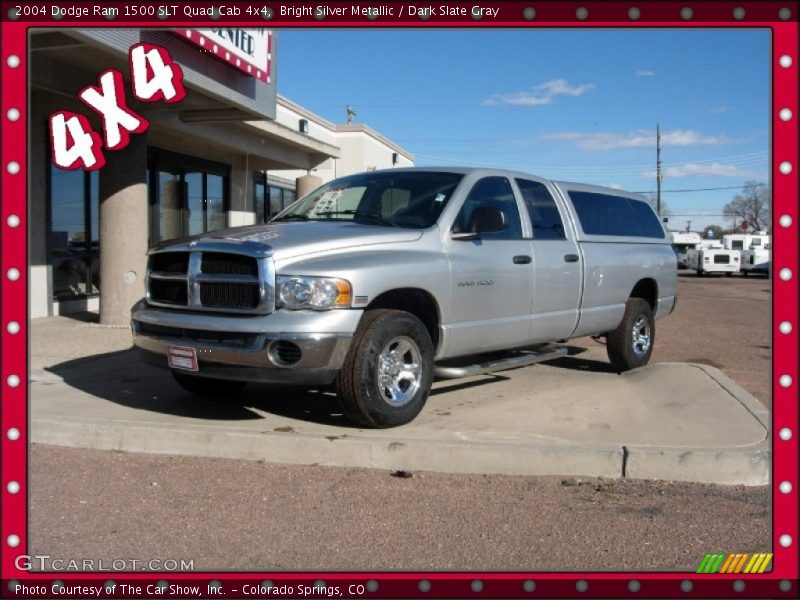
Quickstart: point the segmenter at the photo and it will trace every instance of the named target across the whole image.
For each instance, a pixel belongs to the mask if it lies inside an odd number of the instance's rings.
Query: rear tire
[[[173,371],[172,374],[175,380],[183,389],[192,393],[198,396],[209,398],[223,398],[235,396],[244,388],[246,382],[201,377],[188,375]]]
[[[607,353],[612,366],[617,372],[623,372],[646,365],[650,360],[655,340],[655,324],[650,304],[643,299],[633,297],[628,299],[624,316],[618,327],[607,335]]]
[[[725,275],[727,277],[731,277],[733,273],[729,272],[726,272]]]
[[[402,425],[410,422],[419,414],[427,401],[433,377],[433,363],[434,351],[429,333],[421,321],[413,315],[404,311],[385,309],[375,309],[367,312],[362,318],[337,380],[338,397],[344,415],[357,424],[374,428],[384,428]]]

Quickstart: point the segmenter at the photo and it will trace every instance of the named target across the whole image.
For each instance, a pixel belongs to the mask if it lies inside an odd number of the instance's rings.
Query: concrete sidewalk
[[[365,430],[354,427],[339,414],[333,393],[249,385],[236,401],[225,402],[197,399],[176,385],[168,372],[143,365],[130,345],[130,332],[66,318],[51,318],[31,321],[31,442],[77,447],[270,461],[274,462],[465,473],[624,477],[730,484],[767,485],[770,471],[769,415],[765,407],[717,369],[708,366],[671,363],[656,364],[619,376],[602,364],[573,357],[494,375],[436,383],[424,412],[411,425],[389,430]]]

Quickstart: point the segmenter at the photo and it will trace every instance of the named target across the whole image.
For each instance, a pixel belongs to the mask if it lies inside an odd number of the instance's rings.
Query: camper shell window
[[[665,232],[658,218],[652,208],[644,202],[620,196],[593,192],[577,191],[570,191],[569,194],[584,233],[590,235],[634,237],[643,237],[661,239],[665,238]]]

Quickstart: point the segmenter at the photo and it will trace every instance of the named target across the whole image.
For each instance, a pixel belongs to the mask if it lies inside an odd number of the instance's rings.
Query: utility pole
[[[661,164],[660,125],[657,123],[657,161],[656,165],[657,169],[657,183],[656,206],[657,213],[661,218],[661,185],[662,177],[661,168],[662,162]]]

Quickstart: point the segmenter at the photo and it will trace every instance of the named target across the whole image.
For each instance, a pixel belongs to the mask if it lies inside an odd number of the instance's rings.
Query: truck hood
[[[227,242],[232,244],[257,243],[270,247],[276,260],[291,258],[304,255],[370,245],[411,242],[419,239],[422,235],[421,230],[368,225],[349,222],[294,221],[288,222],[263,224],[225,229],[199,235],[182,241],[215,242]],[[164,244],[158,247],[169,246]]]

